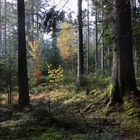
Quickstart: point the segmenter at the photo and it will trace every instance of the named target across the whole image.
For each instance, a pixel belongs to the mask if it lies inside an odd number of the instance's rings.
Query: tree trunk
[[[101,54],[101,73],[103,77],[104,74],[104,39],[103,37],[102,41]]]
[[[95,9],[95,29],[96,39],[95,52],[95,67],[96,77],[98,74],[98,13],[97,6],[97,2],[96,0]]]
[[[37,22],[36,20],[36,24],[37,30],[36,37],[39,41],[39,12],[40,6],[41,4],[39,0],[38,0],[36,6],[36,11],[37,15],[36,13],[36,18]]]
[[[4,10],[4,16],[5,14],[4,19],[4,48],[3,51],[4,49],[3,54],[5,55],[5,59],[6,59],[6,55],[7,51],[6,53],[7,49],[7,0],[4,0],[4,4],[5,2],[4,7],[5,5]]]
[[[88,21],[87,30],[87,75],[89,71],[89,53],[90,39],[90,31],[89,18],[89,0],[87,0],[87,23]]]
[[[31,24],[30,22],[31,26],[31,39],[33,45],[33,43],[35,38],[34,33],[34,4],[35,6],[34,1],[32,1],[31,14]]]
[[[0,57],[2,57],[2,14],[1,10],[2,8],[2,4],[1,0],[0,1]]]
[[[123,96],[131,93],[135,93],[137,90],[135,75],[134,70],[133,62],[132,43],[131,23],[131,17],[130,4],[130,0],[114,0],[113,5],[113,18],[114,16],[113,25],[113,45],[114,43],[113,50],[113,60],[112,79],[112,83],[113,85],[112,90],[112,94],[110,102],[110,105],[113,105],[117,103],[122,104],[123,102]]]
[[[77,86],[78,88],[82,86],[82,76],[84,73],[84,66],[83,59],[84,61],[83,56],[83,29],[82,14],[82,0],[78,0],[78,56],[77,61],[78,59],[77,72]]]
[[[105,24],[102,23],[103,34],[102,37],[102,41],[101,54],[101,73],[103,77],[104,75],[104,26],[103,25]],[[101,13],[102,21],[104,16],[103,12],[103,9],[102,7]]]
[[[137,14],[136,9],[137,5],[136,7],[137,3],[136,5],[136,0],[131,0],[132,14],[132,25],[134,28],[137,24],[137,20],[136,22],[137,15],[136,17]],[[135,34],[133,34],[133,40],[134,54],[133,52],[134,56],[134,62],[135,70],[135,74],[137,77],[137,42]]]
[[[109,71],[111,66],[110,57],[111,52],[110,47],[111,47],[109,43],[107,49],[107,57],[108,55],[107,60],[107,68]]]
[[[27,105],[28,103],[29,105],[29,96],[28,85],[27,68],[26,52],[26,48],[25,31],[25,13],[24,0],[19,0],[17,1],[18,11],[18,74],[19,90],[19,99],[18,101],[20,106],[23,107]]]

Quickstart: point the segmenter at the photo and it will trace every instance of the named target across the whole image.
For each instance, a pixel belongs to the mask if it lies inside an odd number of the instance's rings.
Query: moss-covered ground
[[[79,92],[74,92],[74,86],[69,84],[55,84],[47,85],[49,84],[44,84],[33,88],[30,92],[31,100],[31,104],[23,110],[20,110],[17,105],[7,106],[1,104],[0,109],[0,140],[140,140],[140,125],[139,116],[134,113],[135,109],[134,109],[132,104],[125,98],[124,110],[118,110],[118,112],[106,113],[106,104],[105,100],[106,96],[106,90],[102,88],[97,88],[87,93],[84,89]],[[15,94],[12,101],[16,102],[17,99]],[[5,99],[3,94],[3,99],[1,96],[1,101]],[[136,110],[140,110],[138,105]]]

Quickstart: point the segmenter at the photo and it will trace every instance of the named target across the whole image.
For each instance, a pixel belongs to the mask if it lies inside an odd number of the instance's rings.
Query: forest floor
[[[97,89],[92,91],[88,96],[84,90],[79,92],[80,93],[75,93],[72,86],[68,85],[58,85],[56,84],[52,86],[45,84],[39,86],[34,88],[30,92],[31,100],[31,104],[22,111],[15,105],[11,107],[8,107],[4,105],[1,105],[0,110],[0,140],[140,140],[140,120],[136,118],[136,116],[131,113],[127,113],[121,110],[117,112],[107,114],[106,111],[105,95],[105,90]],[[16,96],[12,96],[16,103],[17,98]],[[5,102],[5,97],[3,94],[3,102]]]

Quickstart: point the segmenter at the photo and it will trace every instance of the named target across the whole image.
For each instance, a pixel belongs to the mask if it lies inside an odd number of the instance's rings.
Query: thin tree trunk
[[[32,30],[31,35],[31,39],[33,45],[34,43],[33,44],[34,40],[34,5],[35,5],[33,0],[32,6],[32,10],[31,21],[32,19],[31,24]]]
[[[137,42],[135,41],[137,41],[135,36],[133,37],[134,47],[134,61],[135,71],[135,75],[137,76],[138,71],[137,68],[138,70],[137,61]]]
[[[82,13],[82,0],[78,0],[78,56],[77,61],[78,59],[77,72],[77,86],[78,88],[82,86],[82,77],[84,73],[84,64],[83,59],[84,61],[83,54],[83,28]]]
[[[9,56],[9,77],[8,78],[9,82],[8,95],[8,104],[11,105],[12,101],[12,70],[11,72],[12,67],[11,56],[11,48],[8,49],[10,49]]]
[[[137,75],[137,42],[136,44],[137,40],[135,34],[133,34],[133,40],[134,54],[134,60],[135,72],[136,77]],[[131,4],[132,6],[130,7],[134,8],[132,10],[132,18],[133,16],[132,20],[132,24],[134,27],[137,23],[136,18],[136,0],[131,0]]]
[[[87,0],[87,20],[88,24],[87,29],[87,75],[89,71],[89,52],[90,38],[90,33],[89,20],[89,0]]]
[[[101,73],[103,77],[104,74],[104,39],[102,39],[102,43],[101,52]]]
[[[0,57],[2,57],[3,50],[2,49],[2,12],[1,14],[2,8],[2,1],[0,0]]]
[[[98,13],[97,13],[98,11],[97,11],[97,3],[95,4],[95,34],[96,34],[96,45],[95,45],[95,71],[97,75],[97,71],[98,71]],[[97,1],[96,1],[97,2]]]
[[[3,54],[5,57],[5,64],[8,69],[7,64],[7,57],[8,59],[7,52],[7,0],[4,0],[4,34],[3,32],[4,36],[3,40],[4,38],[3,43],[4,43],[3,48]],[[9,79],[9,74],[7,78],[7,74],[5,74],[6,81],[7,91],[6,91],[8,95],[8,105],[10,102],[10,98],[9,89],[9,85],[10,83],[8,77]]]
[[[114,43],[113,50],[113,61],[112,80],[113,87],[112,90],[112,96],[110,101],[110,105],[113,105],[117,103],[123,104],[123,96],[131,93],[135,93],[137,90],[136,81],[135,77],[133,61],[132,44],[131,22],[131,20],[130,1],[131,0],[114,0],[113,5],[113,18],[114,16],[113,25],[113,39]]]
[[[103,77],[104,74],[104,32],[102,36],[102,41],[101,54],[101,73]],[[103,21],[103,8],[102,9],[101,13],[102,12],[101,14],[102,18]],[[104,31],[103,22],[102,24],[102,28]]]
[[[37,32],[36,36],[39,41],[39,15],[38,17],[40,6],[40,1],[38,0],[37,3],[36,10],[37,10],[36,14],[37,13],[36,17],[37,15],[36,19],[37,18],[36,28],[37,26]]]
[[[27,63],[26,52],[26,48],[25,31],[25,13],[24,0],[19,0],[17,1],[18,11],[18,76],[19,92],[19,99],[18,101],[20,106],[23,107],[27,105],[28,103],[29,105],[29,92],[28,85],[27,68]]]
[[[5,15],[4,20],[4,52],[3,53],[5,56],[6,57],[6,53],[7,43],[7,0],[5,0],[4,3],[5,3],[4,14]],[[5,59],[6,59],[6,58],[5,58]]]
[[[110,45],[108,45],[107,50],[107,57],[108,55],[107,62],[107,69],[109,70],[111,65],[110,62]]]

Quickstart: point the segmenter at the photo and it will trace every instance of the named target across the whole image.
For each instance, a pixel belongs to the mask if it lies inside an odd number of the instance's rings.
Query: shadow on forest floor
[[[31,105],[26,108],[21,112],[19,112],[17,107],[12,107],[12,112],[10,108],[1,107],[0,120],[0,140],[140,140],[140,123],[136,119],[131,116],[127,117],[125,113],[121,112],[111,113],[108,117],[103,113],[104,111],[105,103],[104,99],[105,95],[102,91],[97,90],[93,91],[95,93],[87,96],[84,92],[78,93],[70,92],[62,87],[57,88],[59,89],[53,90],[51,89],[48,93],[43,92],[35,95],[32,92],[31,99]]]

